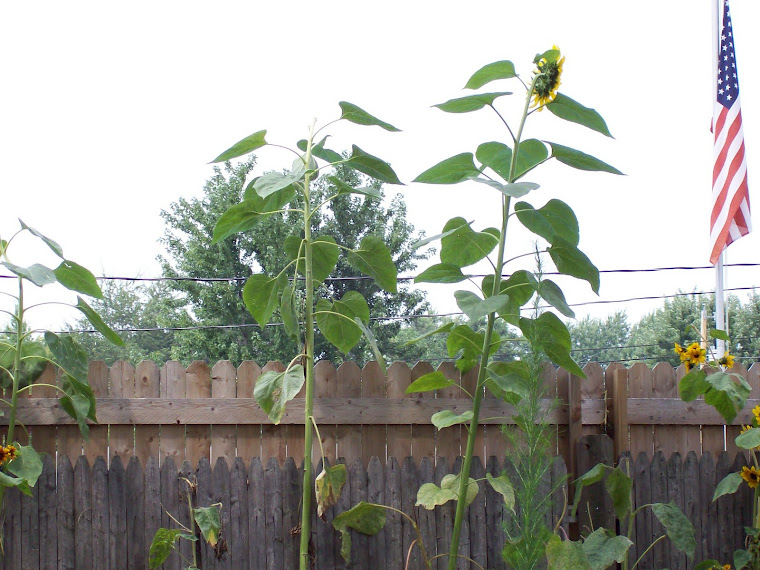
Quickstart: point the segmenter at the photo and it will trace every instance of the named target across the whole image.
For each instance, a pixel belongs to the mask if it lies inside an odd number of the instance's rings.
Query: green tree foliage
[[[741,305],[741,309],[733,313],[734,317],[729,316],[729,325],[732,339],[731,352],[742,359],[743,364],[749,367],[752,362],[760,362],[760,294],[753,290],[747,302]]]
[[[245,280],[253,272],[276,272],[288,263],[282,245],[288,236],[299,232],[300,214],[292,212],[268,217],[257,224],[255,231],[237,234],[211,246],[214,225],[227,209],[240,202],[248,175],[255,165],[255,157],[233,165],[226,163],[223,168],[215,167],[214,175],[206,183],[202,197],[178,200],[161,214],[167,226],[162,242],[167,255],[159,257],[166,277],[196,278],[213,277],[238,279],[213,283],[189,280],[168,282],[171,291],[186,302],[184,309],[175,313],[175,324],[182,326],[215,325],[230,328],[176,331],[171,357],[184,362],[196,359],[212,361],[227,359],[237,363],[245,359],[254,359],[262,364],[270,360],[282,360],[299,351],[280,326],[273,324],[262,329],[255,325],[241,298]],[[420,237],[406,220],[406,208],[401,196],[394,197],[386,207],[379,198],[345,196],[337,197],[311,224],[318,235],[329,235],[348,247],[356,247],[364,236],[371,234],[380,237],[386,244],[400,274],[413,271],[418,261],[427,258],[430,252],[414,250],[410,245]],[[401,285],[397,294],[385,293],[372,280],[366,279],[342,260],[331,278],[322,285],[328,295],[338,297],[350,290],[361,292],[370,306],[371,328],[383,353],[393,356],[393,337],[401,330],[401,321],[385,318],[419,315],[429,310],[423,293]],[[368,347],[362,342],[347,355],[342,355],[318,334],[314,352],[320,357],[339,363],[344,357],[362,362],[371,357]],[[379,184],[350,169],[338,167],[334,175],[344,183],[353,186],[371,186],[381,191]],[[332,183],[324,176],[315,183],[313,191],[325,196],[336,191]],[[273,323],[280,322],[279,315],[274,315]]]
[[[617,361],[624,361],[630,358],[631,351],[628,347],[631,329],[626,313],[621,310],[603,319],[587,316],[577,321],[571,322],[568,327],[571,335],[573,348],[572,353],[575,360],[582,365],[588,362],[594,362],[607,363]]]

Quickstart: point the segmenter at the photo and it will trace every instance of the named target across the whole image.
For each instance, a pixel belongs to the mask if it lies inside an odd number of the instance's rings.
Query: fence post
[[[568,381],[568,418],[569,452],[568,471],[574,477],[578,477],[580,473],[577,469],[578,468],[577,447],[582,436],[583,428],[583,422],[581,393],[582,391],[581,378],[574,375],[570,375]]]
[[[609,529],[615,529],[615,520],[611,499],[605,490],[603,480],[584,488],[576,517],[578,524],[578,531],[581,533],[602,527]],[[573,474],[576,478],[600,463],[610,466],[614,465],[614,456],[613,441],[606,435],[583,435],[576,444],[576,454],[578,474]]]
[[[618,458],[629,448],[628,441],[628,425],[627,404],[628,400],[627,387],[627,369],[623,368],[614,371],[612,383],[608,388],[607,409],[608,418],[612,421],[612,433],[614,444],[614,457]]]

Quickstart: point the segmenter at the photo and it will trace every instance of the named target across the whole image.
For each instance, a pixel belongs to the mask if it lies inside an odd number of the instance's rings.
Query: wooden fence
[[[119,456],[125,464],[135,455],[145,465],[149,457],[172,457],[178,466],[186,460],[195,466],[202,457],[213,463],[224,457],[230,465],[236,457],[276,457],[282,464],[287,457],[303,457],[303,397],[298,397],[289,403],[280,425],[274,426],[252,398],[254,384],[263,371],[284,369],[280,363],[270,363],[263,367],[249,360],[236,368],[225,360],[212,366],[196,361],[186,368],[176,362],[168,362],[161,368],[148,360],[135,366],[120,360],[109,368],[102,361],[89,364],[89,381],[98,399],[97,416],[101,424],[91,426],[89,438],[84,442],[74,421],[62,411],[54,389],[36,386],[19,404],[19,420],[26,425],[37,450],[73,458],[83,454],[91,463],[101,455],[109,466],[112,458]],[[584,367],[584,380],[547,365],[544,371],[550,422],[555,426],[556,453],[564,458],[570,472],[576,472],[575,443],[581,435],[606,433],[614,437],[616,457],[628,450],[636,458],[642,451],[649,455],[694,452],[699,456],[708,451],[715,458],[723,451],[737,452],[732,442],[742,423],[749,423],[752,408],[760,402],[760,363],[750,369],[736,368],[753,385],[751,400],[731,427],[724,429],[722,418],[701,400],[686,404],[678,398],[677,384],[684,372],[663,362],[652,368],[640,363],[628,368],[616,363],[605,368],[593,362]],[[395,361],[384,374],[374,361],[361,368],[350,362],[336,367],[324,360],[315,366],[317,399],[314,412],[326,458],[333,463],[340,456],[350,462],[359,457],[366,466],[371,457],[455,458],[463,452],[467,431],[458,425],[438,431],[429,421],[433,413],[446,409],[462,412],[472,406],[460,387],[473,392],[476,370],[461,376],[452,363],[443,363],[438,369],[457,384],[434,393],[404,394],[410,382],[434,369],[424,361],[412,366]],[[481,411],[476,453],[484,462],[489,456],[504,457],[508,445],[501,426],[510,429],[512,408],[487,393]],[[56,381],[55,371],[49,367],[42,380],[52,384]],[[319,441],[314,443],[314,457],[320,456]]]

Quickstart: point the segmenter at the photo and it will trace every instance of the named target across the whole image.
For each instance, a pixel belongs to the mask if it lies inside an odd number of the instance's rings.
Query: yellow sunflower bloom
[[[686,349],[688,356],[689,364],[694,366],[704,364],[706,360],[706,350],[700,347],[699,343],[694,342]]]
[[[739,433],[743,433],[753,428],[753,426],[749,425],[745,425],[741,428],[741,432]]]
[[[760,472],[758,472],[754,466],[749,467],[745,466],[742,469],[741,476],[747,483],[749,487],[753,489],[757,487],[760,482]]]
[[[689,358],[688,351],[681,346],[680,344],[676,343],[674,343],[675,346],[674,351],[678,354],[681,361],[682,362],[689,360]]]
[[[735,357],[727,351],[721,359],[719,359],[718,364],[724,368],[729,369],[733,367],[735,362]]]
[[[730,564],[726,564],[722,566],[722,570],[731,570],[731,566]]]
[[[556,98],[562,73],[565,58],[561,54],[560,50],[555,44],[553,48],[542,57],[537,57],[537,61],[535,61],[537,68],[534,72],[535,76],[539,76],[535,80],[531,107],[539,107],[539,112],[546,105],[552,102]]]
[[[13,461],[17,456],[17,450],[15,446],[11,444],[12,445],[9,445],[4,448],[5,454],[7,461]]]
[[[760,405],[753,408],[752,412],[755,419],[755,423],[760,424]]]

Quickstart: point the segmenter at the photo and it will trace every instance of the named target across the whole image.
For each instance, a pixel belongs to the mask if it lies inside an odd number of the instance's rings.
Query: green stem
[[[304,232],[305,254],[305,327],[306,379],[304,439],[304,471],[303,480],[301,529],[300,540],[299,563],[300,570],[309,570],[309,546],[311,530],[311,493],[312,463],[312,448],[313,432],[311,421],[313,414],[314,386],[314,326],[313,321],[314,283],[312,267],[311,212],[309,180],[310,176],[306,174],[304,181]],[[315,124],[313,120],[310,129],[310,134],[307,146],[305,160],[307,165],[310,163]]]
[[[460,538],[466,501],[462,500],[466,496],[473,456],[479,421],[479,412],[483,397],[491,342],[496,314],[491,312],[487,318],[487,323],[481,355],[476,388],[473,400],[473,416],[469,425],[469,431],[463,464],[460,473],[460,481],[456,511],[452,533],[448,564],[448,570],[456,570]],[[510,197],[502,195],[502,223],[493,283],[492,296],[499,294],[501,285],[501,278],[504,265],[507,226],[509,218]],[[536,78],[535,77],[528,91],[521,120],[514,141],[514,146],[511,159],[508,183],[514,182],[516,163],[522,133],[526,119]]]

